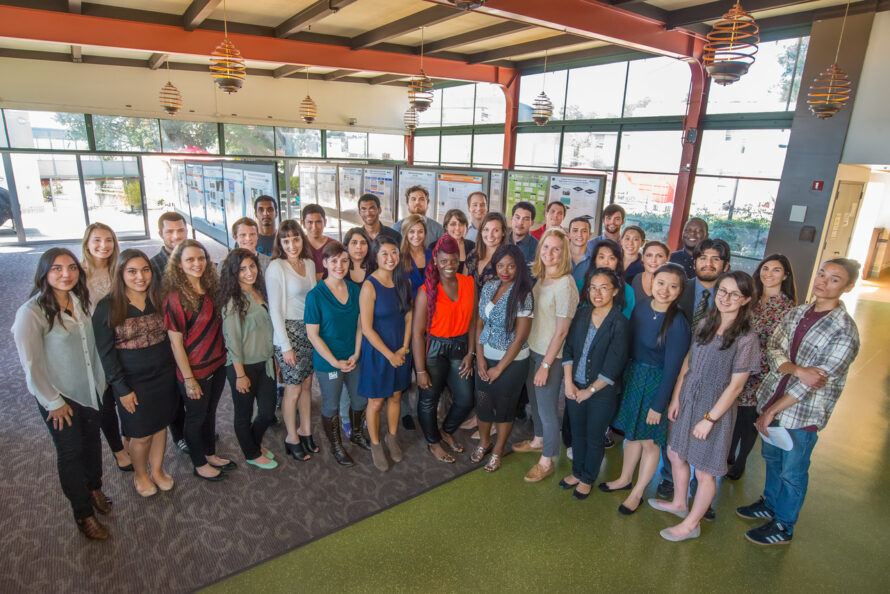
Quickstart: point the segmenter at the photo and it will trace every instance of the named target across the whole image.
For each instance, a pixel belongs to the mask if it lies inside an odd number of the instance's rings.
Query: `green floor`
[[[554,478],[532,486],[521,479],[535,459],[531,454],[508,455],[501,470],[491,476],[480,469],[368,519],[234,577],[210,589],[221,592],[421,591],[425,592],[585,590],[605,588],[644,591],[816,591],[885,592],[890,590],[887,561],[890,556],[890,479],[884,470],[890,449],[890,303],[859,302],[855,315],[862,334],[862,348],[841,400],[814,453],[807,499],[791,546],[764,549],[748,543],[742,535],[751,524],[735,516],[734,507],[756,500],[762,488],[763,466],[757,445],[749,461],[748,472],[740,482],[718,482],[717,522],[704,524],[700,539],[676,544],[661,540],[659,530],[672,524],[672,517],[644,506],[632,517],[619,516],[616,509],[623,495],[595,492],[581,503],[557,487],[558,478],[569,471],[564,457]],[[622,458],[619,447],[609,451],[601,478],[617,476]]]

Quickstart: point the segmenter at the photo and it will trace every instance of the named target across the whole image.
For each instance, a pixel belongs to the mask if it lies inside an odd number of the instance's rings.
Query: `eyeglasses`
[[[602,294],[606,294],[614,290],[614,286],[606,285],[597,286],[591,285],[589,289],[590,291]]]
[[[733,302],[738,302],[743,296],[742,294],[736,291],[730,292],[722,288],[717,290],[716,295],[721,298],[725,298],[727,297]]]

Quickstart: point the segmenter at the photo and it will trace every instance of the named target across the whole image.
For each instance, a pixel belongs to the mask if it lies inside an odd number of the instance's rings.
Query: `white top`
[[[306,276],[299,276],[286,259],[276,259],[268,264],[265,275],[269,309],[274,331],[274,344],[284,352],[292,350],[291,344],[288,338],[285,326],[285,320],[295,320],[302,321],[304,316],[305,300],[308,293],[316,284],[315,267],[313,260],[309,259],[302,259],[305,269]]]
[[[553,336],[556,330],[557,317],[572,319],[579,303],[579,294],[573,276],[569,274],[557,279],[552,279],[552,283],[545,287],[540,279],[536,284],[533,289],[535,311],[528,343],[532,351],[542,355],[546,354]],[[562,344],[560,348],[557,358],[562,358]]]
[[[87,276],[86,282],[90,298],[90,314],[94,312],[97,304],[100,300],[110,293],[112,281],[108,270],[104,270],[100,272],[95,272]]]
[[[62,395],[79,404],[99,410],[99,396],[105,389],[105,375],[96,347],[91,317],[83,311],[79,300],[71,293],[72,306],[77,320],[64,313],[58,315],[51,329],[46,317],[36,301],[38,296],[32,297],[17,310],[12,331],[22,366],[25,372],[28,390],[45,410],[57,410],[65,405]]]

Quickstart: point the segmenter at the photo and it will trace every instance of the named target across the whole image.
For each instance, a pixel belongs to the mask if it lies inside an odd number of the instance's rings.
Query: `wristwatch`
[[[542,368],[546,369],[550,369],[551,365],[545,362],[542,362],[541,365]]]

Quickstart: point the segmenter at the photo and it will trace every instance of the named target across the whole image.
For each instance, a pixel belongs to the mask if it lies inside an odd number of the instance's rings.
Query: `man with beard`
[[[696,277],[696,272],[694,255],[694,251],[701,241],[708,238],[708,227],[707,222],[700,218],[694,217],[688,220],[683,229],[682,237],[684,248],[670,254],[670,262],[676,263],[682,266],[686,272],[687,279],[692,279]]]
[[[379,221],[379,217],[381,209],[379,198],[373,194],[368,193],[362,195],[359,199],[358,203],[359,215],[363,222],[362,228],[372,241],[379,235],[389,236],[401,246],[402,235],[393,229],[384,225]]]
[[[150,263],[153,272],[158,278],[163,279],[164,273],[170,256],[175,248],[187,238],[187,224],[184,216],[176,212],[163,212],[158,219],[158,231],[163,244],[162,248],[156,255],[151,258]]]
[[[406,200],[408,215],[415,214],[421,216],[427,229],[426,240],[427,244],[434,245],[441,238],[444,232],[443,226],[437,221],[426,216],[429,206],[429,193],[427,189],[420,185],[416,185],[409,188],[406,192]],[[406,217],[404,217],[393,225],[393,230],[401,234],[402,232],[402,223]]]
[[[595,249],[598,243],[604,239],[611,239],[620,245],[620,233],[626,217],[626,213],[624,208],[617,204],[610,204],[603,209],[603,232],[600,236],[590,239],[587,245],[587,249],[586,254],[588,258],[592,258]]]
[[[716,296],[716,281],[721,274],[729,269],[730,259],[730,247],[724,240],[707,238],[699,242],[692,253],[695,267],[695,277],[687,282],[678,304],[679,308],[689,321],[692,328],[693,338],[695,335],[696,326],[713,304]],[[667,455],[666,446],[662,446],[663,465],[660,474],[661,481],[657,488],[656,495],[667,500],[673,498],[674,489],[671,463]],[[716,518],[713,508],[709,507],[703,519],[712,521]],[[690,488],[691,495],[694,496],[698,481],[693,479]]]
[[[257,251],[271,257],[275,241],[278,217],[278,206],[277,202],[273,197],[266,195],[261,195],[254,200],[255,217],[259,225],[259,235],[257,245]]]

